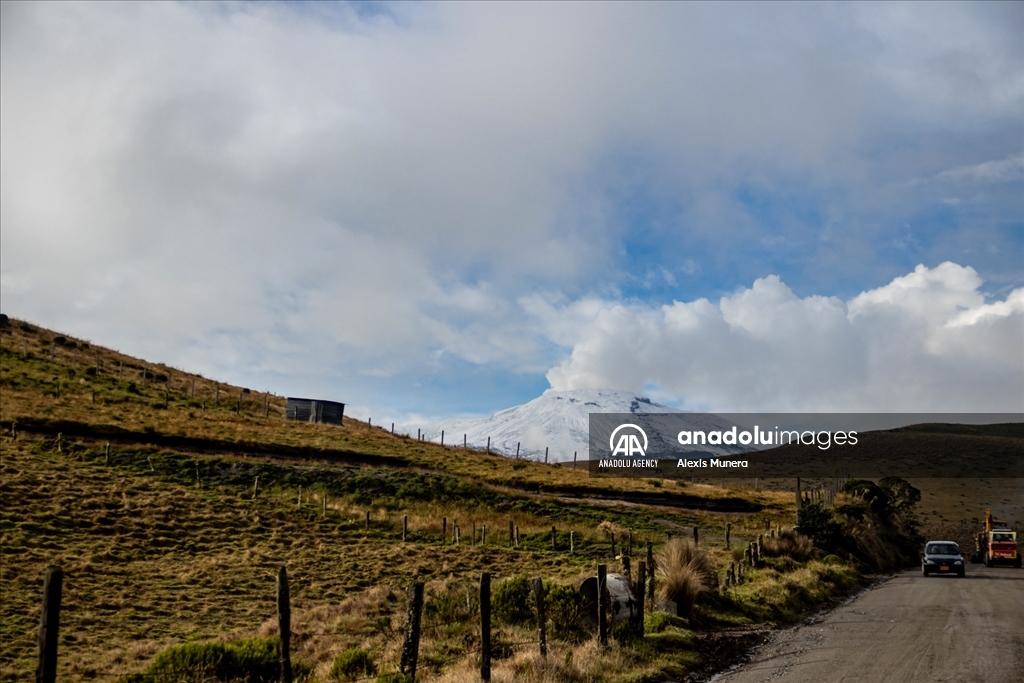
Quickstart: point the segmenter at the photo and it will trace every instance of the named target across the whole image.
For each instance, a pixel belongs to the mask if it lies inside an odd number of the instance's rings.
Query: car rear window
[[[959,547],[953,544],[930,544],[926,549],[927,554],[948,555],[955,555],[959,554]]]

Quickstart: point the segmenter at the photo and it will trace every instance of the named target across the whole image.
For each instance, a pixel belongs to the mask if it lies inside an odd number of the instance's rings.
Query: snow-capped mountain
[[[469,447],[486,448],[489,436],[492,451],[514,456],[518,445],[520,457],[543,461],[547,447],[550,462],[572,461],[576,453],[581,461],[588,458],[589,413],[679,413],[683,411],[659,404],[630,392],[602,389],[558,391],[548,389],[539,397],[524,404],[500,411],[489,417],[446,420],[425,431],[425,438],[437,442],[443,429],[445,444],[462,445],[464,440]],[[727,429],[731,424],[713,415],[689,413],[693,429]],[[729,453],[740,449],[727,447],[706,447],[703,451]]]

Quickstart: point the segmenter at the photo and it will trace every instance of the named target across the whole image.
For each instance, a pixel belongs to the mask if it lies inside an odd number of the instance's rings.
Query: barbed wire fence
[[[281,566],[277,575],[277,622],[278,628],[277,661],[260,660],[246,663],[199,662],[181,663],[164,670],[135,673],[93,672],[93,676],[132,683],[193,682],[239,680],[255,683],[292,683],[295,678],[291,657],[291,641],[292,635],[290,593],[287,569]],[[473,640],[447,657],[431,656],[432,668],[452,666],[478,654],[480,682],[490,682],[492,659],[511,656],[529,646],[536,646],[542,658],[547,656],[548,636],[547,591],[541,577],[532,580],[537,638],[513,639],[510,633],[492,629],[492,607],[491,574],[483,571],[479,580],[477,605],[467,605],[468,617],[477,617],[478,621]],[[424,582],[414,581],[407,589],[408,598],[400,663],[397,669],[377,671],[353,679],[350,674],[344,679],[354,681],[385,680],[405,683],[415,681],[419,667],[420,644],[425,631],[440,634],[449,626],[468,623],[466,614],[423,625]],[[64,586],[64,574],[61,567],[51,566],[45,570],[41,614],[38,632],[38,661],[36,683],[56,683],[61,605]],[[600,563],[597,567],[597,597],[581,603],[581,615],[596,613],[597,638],[601,646],[607,645],[610,624],[615,612],[607,580],[607,566]],[[644,627],[645,597],[653,582],[653,572],[645,573],[645,562],[639,562],[638,581],[630,585],[628,629],[631,633],[642,635]],[[301,632],[302,637],[341,635],[338,631],[318,633]]]

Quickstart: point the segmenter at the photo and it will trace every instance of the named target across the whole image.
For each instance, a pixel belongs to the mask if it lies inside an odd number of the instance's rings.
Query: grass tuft
[[[678,615],[687,616],[698,597],[716,586],[717,578],[714,566],[706,554],[688,539],[675,538],[668,541],[656,558],[658,578],[656,584],[659,588],[659,594],[662,599],[670,600],[676,603]]]

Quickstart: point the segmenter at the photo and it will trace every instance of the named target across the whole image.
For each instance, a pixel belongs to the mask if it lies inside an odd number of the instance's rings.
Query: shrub
[[[67,343],[67,339],[63,336],[59,335],[53,338],[53,343],[58,346],[63,346]]]
[[[384,673],[377,677],[376,683],[412,683],[413,680],[411,676],[408,676],[399,672],[387,672],[389,673]]]
[[[495,619],[499,622],[512,625],[528,624],[536,621],[532,607],[533,599],[531,583],[526,577],[516,577],[501,582],[495,587],[492,598],[492,608]]]
[[[658,578],[659,596],[676,603],[679,616],[689,616],[692,606],[700,595],[717,586],[717,575],[713,565],[708,556],[688,539],[672,538],[659,553],[656,560]]]
[[[478,611],[478,601],[475,597],[475,591],[467,587],[450,587],[445,592],[436,592],[431,589],[427,589],[427,597],[424,607],[424,618],[428,626],[443,626],[455,624],[471,623]]]
[[[93,377],[97,376],[97,371],[96,367],[90,367],[85,370],[85,372],[86,376]]]
[[[765,538],[762,543],[762,554],[769,557],[787,557],[799,561],[806,561],[810,559],[813,553],[814,547],[812,540],[794,530],[786,529],[774,538]]]
[[[346,680],[353,681],[368,676],[376,675],[377,669],[372,657],[368,652],[360,648],[350,648],[337,656],[332,665],[329,675],[332,680]]]
[[[140,683],[156,680],[172,683],[190,683],[202,681],[229,681],[241,683],[270,683],[280,679],[280,669],[277,638],[259,638],[231,644],[217,642],[203,643],[191,643],[173,647],[160,653],[144,673],[125,676],[120,680],[124,683]],[[309,667],[301,664],[292,668],[296,679],[309,674]]]
[[[832,512],[819,503],[812,502],[804,504],[798,512],[796,531],[812,539],[815,544],[831,552],[835,551],[841,543],[843,532],[842,525],[833,517]]]
[[[581,642],[589,638],[589,621],[583,594],[570,585],[546,584],[546,612],[551,625],[551,632],[554,639],[575,643]]]

